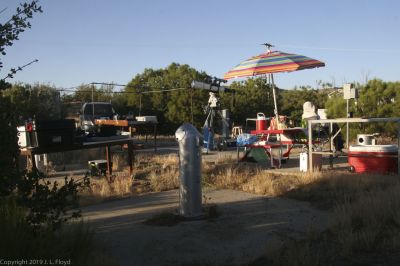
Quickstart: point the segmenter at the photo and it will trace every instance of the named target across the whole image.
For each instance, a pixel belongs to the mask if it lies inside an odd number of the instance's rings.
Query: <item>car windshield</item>
[[[109,117],[113,115],[114,113],[112,106],[109,104],[94,104],[94,116],[103,117]],[[88,105],[87,103],[84,109],[84,115],[92,116],[93,114],[93,104],[89,103]]]

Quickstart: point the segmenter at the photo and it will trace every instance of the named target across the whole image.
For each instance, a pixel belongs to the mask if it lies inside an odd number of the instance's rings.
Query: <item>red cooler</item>
[[[268,128],[267,123],[266,117],[265,117],[264,113],[257,113],[256,128],[256,130],[266,130]]]
[[[353,168],[356,173],[373,173],[390,174],[388,173],[397,174],[398,172],[398,147],[394,145],[354,145],[349,147],[348,156],[348,161],[349,165]]]

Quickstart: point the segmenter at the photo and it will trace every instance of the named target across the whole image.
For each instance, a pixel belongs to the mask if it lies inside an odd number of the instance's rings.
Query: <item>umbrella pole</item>
[[[273,76],[272,72],[270,75],[270,79],[273,92],[274,108],[274,112],[276,119],[277,124],[279,120],[279,118],[277,106],[276,94],[276,90],[273,77]]]

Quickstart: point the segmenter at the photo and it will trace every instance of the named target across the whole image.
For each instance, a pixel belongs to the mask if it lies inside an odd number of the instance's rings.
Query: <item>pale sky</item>
[[[6,50],[7,55],[3,57],[4,67],[0,73],[2,79],[11,67],[21,66],[34,59],[40,60],[18,73],[12,81],[49,83],[61,88],[67,88],[90,82],[112,82],[125,84],[146,68],[164,68],[173,62],[187,64],[200,71],[206,71],[209,75],[221,77],[230,69],[245,59],[265,51],[261,43],[268,42],[275,45],[274,49],[308,56],[325,62],[326,67],[289,73],[275,74],[275,81],[278,87],[287,89],[302,85],[316,86],[316,81],[334,82],[338,87],[347,82],[360,81],[375,77],[388,81],[400,81],[400,21],[399,16],[400,2],[395,0],[373,1],[369,0],[303,1],[281,0],[277,1],[193,0],[153,0],[139,1],[117,0],[41,0],[43,13],[33,15],[32,28],[21,34],[20,40]],[[1,24],[10,18],[20,0],[0,0],[0,10],[7,9],[0,14]]]

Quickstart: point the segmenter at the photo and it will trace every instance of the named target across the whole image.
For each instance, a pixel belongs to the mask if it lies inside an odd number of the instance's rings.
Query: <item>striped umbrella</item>
[[[224,79],[229,79],[243,77],[248,77],[260,75],[265,75],[269,74],[273,91],[275,109],[274,112],[278,120],[278,112],[277,108],[275,87],[273,79],[273,73],[297,71],[298,70],[320,67],[325,66],[325,63],[302,55],[291,54],[278,51],[271,51],[270,49],[273,45],[265,44],[268,49],[265,53],[249,58],[236,66],[224,75]]]
[[[266,74],[282,72],[288,72],[311,68],[321,67],[325,66],[325,63],[302,55],[291,54],[278,51],[267,51],[267,52],[250,58],[246,60],[239,64],[224,75],[224,79],[228,79],[242,77],[246,77]]]

